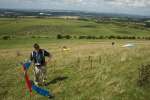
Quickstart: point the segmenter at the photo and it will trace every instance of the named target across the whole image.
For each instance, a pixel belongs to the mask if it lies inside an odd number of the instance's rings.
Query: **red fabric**
[[[32,91],[32,88],[28,75],[26,73],[25,78],[26,80],[26,84],[31,94]]]
[[[28,75],[26,74],[28,73],[25,73],[25,77],[26,84],[28,89],[29,89],[30,93],[31,95],[32,93],[32,86]],[[24,72],[26,72],[25,68],[23,65],[23,68]]]

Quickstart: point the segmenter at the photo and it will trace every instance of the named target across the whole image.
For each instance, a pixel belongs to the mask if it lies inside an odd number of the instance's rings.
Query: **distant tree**
[[[106,37],[102,36],[99,36],[98,39],[104,39]]]
[[[87,36],[79,36],[79,39],[86,39]]]
[[[66,39],[70,39],[73,38],[69,35],[66,35],[65,37]]]
[[[146,21],[148,22],[145,22],[145,26],[148,27],[150,27],[150,21]]]
[[[58,34],[57,37],[57,39],[62,39],[64,37],[60,34]]]
[[[137,39],[141,39],[141,37],[137,37]]]
[[[115,36],[112,35],[107,38],[109,39],[115,39]]]
[[[3,36],[2,39],[5,40],[10,40],[12,38],[9,36]]]
[[[118,39],[122,39],[122,37],[118,35],[116,38]]]
[[[90,19],[88,18],[80,18],[77,20],[86,21],[90,21]]]
[[[77,36],[73,36],[74,39],[77,39]]]
[[[88,35],[90,36],[86,36],[86,39],[92,39],[92,36]]]

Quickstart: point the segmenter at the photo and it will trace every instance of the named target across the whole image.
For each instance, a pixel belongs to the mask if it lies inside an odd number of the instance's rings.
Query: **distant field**
[[[110,35],[116,35],[135,36],[150,36],[150,29],[148,28],[143,27],[145,26],[134,24],[136,23],[121,22],[123,23],[102,23],[104,22],[96,23],[96,22],[91,20],[87,21],[78,20],[64,19],[59,19],[37,18],[19,18],[15,19],[11,18],[1,18],[0,21],[0,36],[5,35],[22,36],[32,36],[36,35],[45,36],[55,37],[58,34],[78,35],[105,35],[103,36]]]
[[[30,97],[29,94],[25,88],[25,83],[23,79],[23,74],[21,70],[21,66],[19,63],[28,58],[32,50],[32,45],[35,43],[39,43],[41,47],[51,52],[53,56],[52,61],[48,65],[48,77],[49,81],[59,79],[61,80],[54,81],[48,86],[43,88],[53,92],[55,96],[55,100],[150,100],[150,89],[149,83],[143,87],[139,87],[137,83],[139,75],[138,68],[143,64],[150,64],[150,41],[142,40],[111,40],[99,39],[95,40],[81,39],[56,39],[57,34],[68,34],[77,36],[82,35],[120,35],[143,36],[150,36],[150,29],[146,28],[141,25],[137,25],[133,23],[97,23],[93,21],[70,20],[62,19],[39,19],[35,18],[9,19],[4,18],[0,20],[0,38],[6,35],[10,35],[16,37],[9,40],[0,39],[0,100],[47,100],[47,98],[41,96],[35,93],[34,92],[34,96]],[[128,43],[133,43],[136,47],[128,48],[124,48],[121,46]],[[49,38],[34,38],[31,36],[45,36]],[[67,51],[63,51],[62,48],[64,45],[70,49]],[[32,67],[29,72],[32,80],[33,78]],[[114,46],[112,46],[112,42],[116,42]],[[20,56],[17,56],[19,52]]]

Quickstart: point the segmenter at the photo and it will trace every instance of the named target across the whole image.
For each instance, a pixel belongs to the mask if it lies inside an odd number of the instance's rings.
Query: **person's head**
[[[40,48],[39,44],[36,43],[33,45],[34,49],[38,51]]]

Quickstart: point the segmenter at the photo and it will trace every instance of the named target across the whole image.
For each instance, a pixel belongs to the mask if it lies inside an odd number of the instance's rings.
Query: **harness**
[[[39,52],[34,51],[32,52],[32,56],[35,61],[35,65],[38,66],[40,66],[42,62],[43,59],[44,61],[44,50],[40,50]],[[41,55],[41,53],[42,53],[42,54]]]

